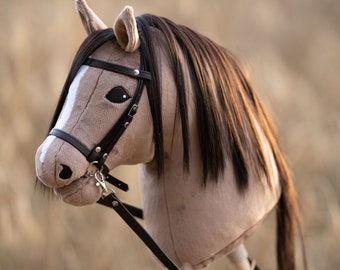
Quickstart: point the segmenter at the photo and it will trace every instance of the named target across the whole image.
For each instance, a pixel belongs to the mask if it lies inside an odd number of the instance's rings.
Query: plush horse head
[[[39,148],[36,155],[36,170],[38,179],[68,203],[75,205],[84,205],[94,203],[100,199],[103,191],[94,172],[108,171],[122,164],[140,164],[140,179],[146,229],[167,254],[179,265],[190,265],[194,268],[203,267],[221,255],[231,254],[251,234],[274,207],[278,207],[278,248],[280,269],[294,269],[293,231],[298,216],[293,184],[272,124],[249,80],[232,54],[205,37],[184,26],[180,26],[167,19],[151,15],[145,15],[135,18],[131,7],[126,7],[117,18],[112,29],[107,28],[83,0],[76,0],[77,7],[88,36],[78,51],[63,89],[50,129],[49,135]]]

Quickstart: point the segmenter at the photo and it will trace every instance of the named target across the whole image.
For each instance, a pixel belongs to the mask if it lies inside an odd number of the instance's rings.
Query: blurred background
[[[151,13],[167,17],[178,23],[186,25],[204,34],[235,53],[247,67],[255,86],[271,113],[278,127],[282,143],[294,173],[304,220],[305,237],[309,269],[338,269],[340,262],[340,166],[339,162],[340,146],[340,2],[336,0],[288,0],[284,1],[254,0],[173,0],[169,1],[151,0],[87,0],[107,25],[112,25],[116,16],[126,4],[133,5],[136,15]],[[75,270],[98,269],[162,269],[147,249],[113,211],[97,205],[82,207],[74,207],[48,197],[35,188],[34,156],[36,149],[44,138],[55,106],[74,54],[85,36],[72,0],[14,0],[10,1],[0,0],[0,52],[0,131],[0,270],[28,269]],[[275,256],[275,223],[272,215],[246,244],[251,256],[255,258],[263,269],[276,269]],[[120,194],[122,199],[140,206],[140,199],[136,166],[117,168],[114,174],[128,182],[132,188],[129,194]],[[214,270],[231,269],[226,259],[220,259],[206,269]]]

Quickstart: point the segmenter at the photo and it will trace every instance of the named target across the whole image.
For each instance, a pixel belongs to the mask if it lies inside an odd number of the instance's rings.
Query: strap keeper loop
[[[136,113],[138,108],[138,104],[133,104],[133,105],[129,111],[128,114],[128,116],[132,118]]]

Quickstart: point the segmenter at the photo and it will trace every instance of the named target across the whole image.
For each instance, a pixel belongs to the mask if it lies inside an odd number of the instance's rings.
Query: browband
[[[117,73],[129,76],[140,79],[151,80],[151,76],[150,72],[138,69],[130,68],[123,66],[107,62],[102,61],[97,59],[89,58],[87,58],[83,64],[86,65],[93,67],[98,68]]]

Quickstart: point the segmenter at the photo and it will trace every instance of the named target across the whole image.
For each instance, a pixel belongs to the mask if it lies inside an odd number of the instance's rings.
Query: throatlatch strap
[[[162,250],[146,231],[132,215],[124,204],[118,199],[114,193],[110,193],[109,195],[99,200],[98,203],[108,207],[113,208],[116,212],[128,225],[139,237],[148,247],[158,259],[162,262],[164,266],[171,270],[178,270],[180,269]]]

